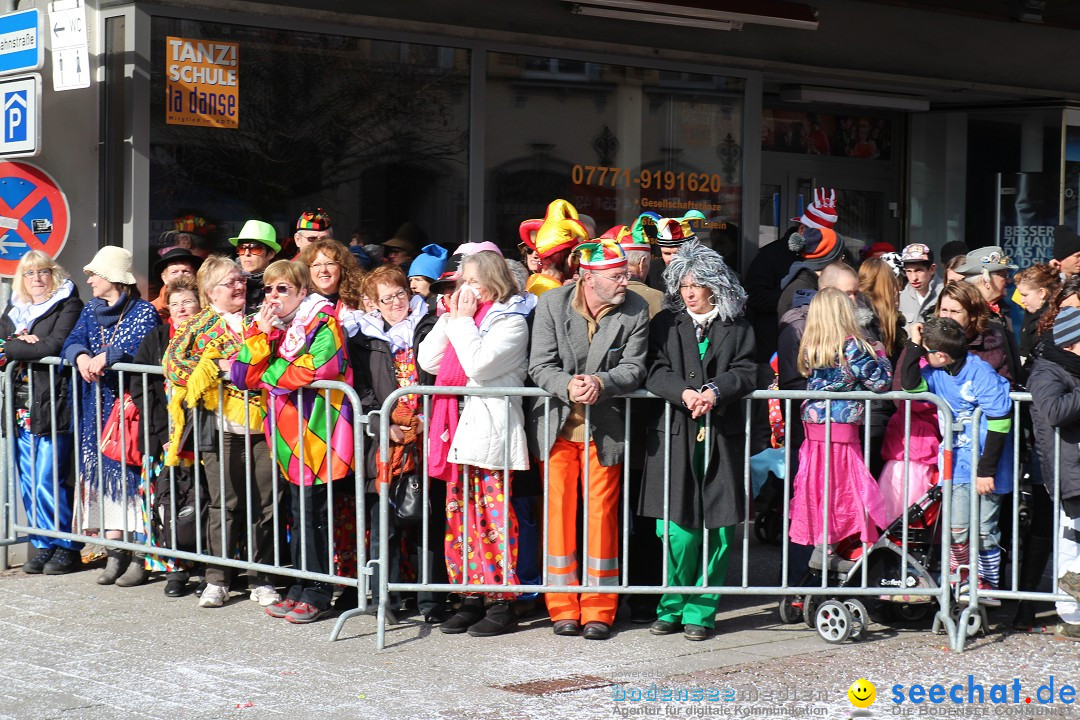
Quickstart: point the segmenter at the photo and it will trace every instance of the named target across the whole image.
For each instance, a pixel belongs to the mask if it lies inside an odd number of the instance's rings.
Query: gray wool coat
[[[526,423],[531,451],[539,458],[545,458],[570,414],[571,406],[568,396],[568,385],[575,374],[597,375],[603,383],[603,391],[591,410],[592,441],[596,444],[599,463],[607,467],[623,462],[625,401],[615,399],[620,395],[641,388],[645,379],[649,315],[647,302],[635,293],[627,292],[623,303],[601,319],[590,344],[586,320],[571,305],[577,285],[568,285],[545,292],[539,299],[533,322],[529,374],[536,385],[553,395],[545,421],[543,398],[534,398],[528,409]]]
[[[736,524],[742,519],[744,502],[743,463],[746,432],[743,396],[754,389],[757,371],[753,330],[745,319],[737,318],[733,321],[714,320],[706,333],[710,342],[703,359],[700,355],[693,322],[685,311],[673,312],[666,309],[653,319],[650,329],[649,372],[645,388],[672,404],[671,421],[669,518],[682,527],[699,528],[717,528]],[[664,479],[665,475],[664,416],[662,412],[648,419],[646,470],[639,499],[638,512],[645,517],[664,518]],[[693,462],[698,426],[682,402],[682,393],[688,388],[697,390],[709,382],[716,384],[718,397],[712,411],[712,439],[709,464],[704,473],[698,473]]]

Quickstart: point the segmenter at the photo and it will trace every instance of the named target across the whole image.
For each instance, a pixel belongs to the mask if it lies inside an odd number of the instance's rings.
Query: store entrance
[[[862,247],[881,241],[889,242],[897,249],[901,240],[897,184],[894,178],[881,176],[875,173],[839,173],[820,167],[828,162],[799,158],[793,159],[789,156],[773,162],[766,160],[763,166],[759,231],[759,246],[765,245],[783,234],[793,224],[790,220],[801,215],[806,204],[813,200],[813,188],[831,188],[836,190],[838,220],[834,229],[845,238],[849,251],[856,254]]]

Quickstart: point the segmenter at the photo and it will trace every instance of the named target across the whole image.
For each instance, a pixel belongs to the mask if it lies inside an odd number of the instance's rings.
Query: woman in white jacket
[[[438,395],[432,404],[428,438],[429,476],[447,481],[447,529],[445,549],[449,581],[465,584],[516,584],[517,521],[509,498],[512,471],[529,469],[521,397],[466,397],[461,405],[458,396]],[[523,387],[527,373],[529,334],[527,317],[535,304],[535,296],[520,294],[501,254],[485,250],[462,259],[460,285],[449,299],[449,312],[443,315],[418,349],[418,362],[425,371],[436,375],[436,385],[451,387]],[[487,593],[491,603],[485,613],[484,598],[478,594],[467,595],[459,611],[439,627],[444,633],[464,633],[480,637],[497,635],[514,627],[513,593]]]

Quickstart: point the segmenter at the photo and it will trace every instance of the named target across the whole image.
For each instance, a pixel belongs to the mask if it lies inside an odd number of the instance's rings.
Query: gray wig
[[[727,266],[721,255],[696,240],[692,240],[683,244],[668,265],[663,274],[663,279],[666,285],[665,306],[676,311],[684,309],[684,304],[680,292],[680,287],[687,276],[693,274],[695,283],[708,287],[712,293],[712,301],[719,311],[719,317],[728,322],[742,314],[747,299],[747,295],[734,272]]]

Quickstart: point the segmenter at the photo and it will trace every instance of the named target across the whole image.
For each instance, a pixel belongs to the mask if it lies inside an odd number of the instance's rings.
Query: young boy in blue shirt
[[[972,462],[976,463],[975,491],[980,495],[978,526],[980,538],[978,564],[979,589],[996,590],[999,583],[1001,549],[999,545],[1000,535],[998,523],[1002,496],[1012,491],[1012,450],[1008,437],[1011,427],[1012,404],[1009,381],[979,357],[967,351],[964,329],[954,319],[934,317],[920,327],[913,325],[908,351],[900,371],[902,388],[910,392],[930,392],[938,395],[948,404],[954,415],[952,476],[941,478],[952,482],[950,574],[970,564],[968,537]],[[971,450],[973,435],[972,416],[976,408],[983,409],[978,429],[980,456],[973,461]],[[999,599],[981,598],[983,606],[999,606]],[[926,367],[920,367],[921,358],[926,358]],[[947,465],[939,459],[939,468]]]

